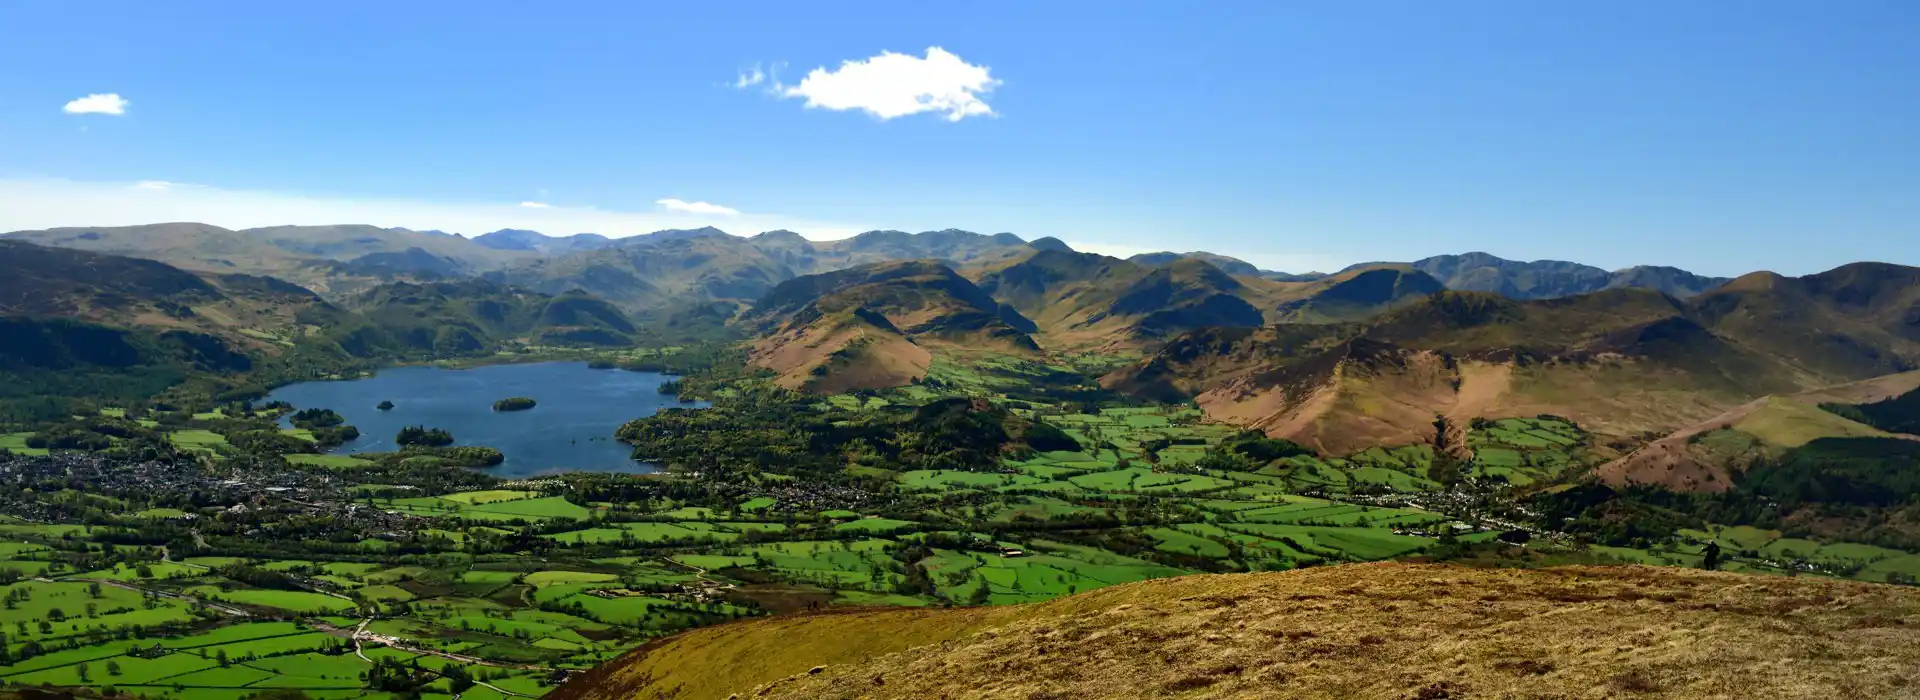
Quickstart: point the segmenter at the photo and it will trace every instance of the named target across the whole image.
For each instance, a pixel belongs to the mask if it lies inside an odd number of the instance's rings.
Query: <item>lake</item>
[[[338,448],[335,453],[394,451],[394,436],[404,426],[421,425],[448,430],[459,445],[486,445],[503,451],[506,462],[485,471],[510,479],[564,471],[645,473],[655,471],[653,466],[630,459],[631,447],[614,439],[614,431],[625,422],[671,407],[704,407],[705,403],[681,404],[675,397],[659,393],[657,388],[671,377],[656,373],[590,369],[584,362],[550,362],[546,363],[493,365],[459,370],[419,367],[394,368],[361,379],[299,383],[278,388],[266,397],[266,401],[284,401],[298,408],[334,409],[361,432],[361,437]],[[536,408],[496,413],[491,407],[497,399],[522,396],[536,399]],[[383,412],[375,407],[382,401],[392,401],[394,408]]]

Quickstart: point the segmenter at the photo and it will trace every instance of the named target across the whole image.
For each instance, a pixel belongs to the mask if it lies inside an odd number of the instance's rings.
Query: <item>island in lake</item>
[[[498,412],[527,410],[535,407],[536,403],[534,399],[526,397],[513,397],[496,401],[493,405],[493,410]]]

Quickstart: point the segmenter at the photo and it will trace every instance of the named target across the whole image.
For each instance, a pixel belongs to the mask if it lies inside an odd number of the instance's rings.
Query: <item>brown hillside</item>
[[[1803,278],[1753,274],[1685,302],[1651,289],[1616,288],[1583,295],[1521,301],[1489,293],[1447,291],[1404,303],[1361,323],[1312,326],[1289,324],[1251,331],[1203,329],[1172,339],[1153,357],[1103,378],[1108,387],[1163,400],[1195,399],[1210,416],[1310,444],[1334,454],[1373,445],[1432,441],[1434,415],[1444,415],[1454,422],[1549,413],[1571,418],[1623,448],[1699,423],[1740,418],[1721,415],[1763,396],[1788,394],[1920,368],[1920,268],[1862,263]],[[1664,456],[1655,467],[1663,481],[1705,482],[1712,471],[1684,468]],[[1760,415],[1761,427],[1778,434],[1777,425],[1831,420],[1822,414],[1782,415],[1776,410]]]
[[[1039,347],[1028,334],[1033,324],[1010,307],[1005,307],[950,268],[933,261],[901,261],[867,265],[789,280],[774,287],[739,322],[761,336],[752,344],[750,363],[781,373],[777,382],[790,388],[821,393],[901,386],[925,375],[932,362],[932,348],[959,347],[1021,355],[1038,353]]]
[[[1274,326],[1256,330],[1205,330],[1180,337],[1137,366],[1115,372],[1102,380],[1108,387],[1163,400],[1194,399],[1213,419],[1257,428],[1337,455],[1371,446],[1433,441],[1434,417],[1444,415],[1457,426],[1478,417],[1497,418],[1554,414],[1571,418],[1597,433],[1618,437],[1669,430],[1706,419],[1762,394],[1803,388],[1797,372],[1724,339],[1688,320],[1672,298],[1641,290],[1612,290],[1586,296],[1522,302],[1484,293],[1442,292],[1387,312],[1363,324]]]
[[[800,324],[790,324],[752,344],[749,351],[749,363],[778,373],[775,383],[790,389],[826,394],[857,390],[902,386],[924,376],[931,365],[932,355],[927,349],[912,342],[882,317],[868,313],[845,313]]]
[[[1769,273],[1752,273],[1689,301],[1689,315],[1718,334],[1782,360],[1808,374],[1832,383],[1920,369],[1920,268],[1877,263],[1856,263],[1815,275],[1790,279]]]
[[[570,681],[549,696],[555,700],[695,700],[729,698],[1627,698],[1920,698],[1920,590],[1872,584],[1641,567],[1581,567],[1535,570],[1378,563],[1260,574],[1192,576],[1121,585],[1027,607],[891,610],[762,619],[696,630],[657,642]]]
[[[1441,290],[1440,283],[1421,273],[1395,268],[1360,270],[1306,282],[1285,282],[1229,271],[1252,268],[1245,263],[1218,256],[1174,255],[1158,263],[1154,255],[1125,260],[1093,254],[1051,249],[977,264],[966,272],[985,291],[1033,320],[1051,348],[1156,348],[1182,333],[1209,327],[1255,327],[1275,322],[1326,323],[1361,320]]]

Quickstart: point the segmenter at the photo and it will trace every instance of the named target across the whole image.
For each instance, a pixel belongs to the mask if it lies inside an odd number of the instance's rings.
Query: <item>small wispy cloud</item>
[[[167,191],[183,185],[179,183],[157,180],[148,180],[135,183],[132,187],[137,190],[154,191]]]
[[[93,94],[72,100],[64,105],[63,112],[70,114],[90,114],[123,115],[131,102],[115,93]]]
[[[758,63],[750,69],[741,71],[732,85],[735,89],[743,89],[763,84],[768,80],[768,76]]]
[[[945,120],[957,122],[968,117],[996,115],[984,97],[1002,83],[991,77],[988,66],[971,64],[941,47],[929,47],[924,57],[885,51],[868,59],[844,61],[838,69],[816,68],[797,84],[790,86],[775,84],[772,91],[780,97],[806,99],[805,107],[839,111],[860,110],[882,120],[929,112],[944,114]]]
[[[664,198],[656,201],[656,204],[669,211],[693,214],[729,216],[735,216],[742,213],[736,209],[706,202],[696,201],[691,202],[673,198]]]
[[[519,203],[519,207],[541,209],[551,208],[550,204],[544,202],[534,201],[524,201]]]

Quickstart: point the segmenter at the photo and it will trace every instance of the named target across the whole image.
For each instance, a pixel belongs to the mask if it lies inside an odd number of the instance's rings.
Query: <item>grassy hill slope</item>
[[[1674,490],[1720,492],[1732,487],[1736,473],[1821,438],[1888,437],[1894,432],[1910,432],[1903,423],[1889,423],[1884,429],[1870,417],[1822,407],[1892,407],[1920,399],[1920,370],[1788,394],[1766,396],[1732,408],[1707,420],[1676,430],[1600,467],[1596,474],[1611,485],[1657,484]]]
[[[1805,698],[1910,696],[1920,651],[1920,591],[1892,586],[1642,567],[1523,570],[1383,563],[1314,568],[1284,573],[1191,576],[1115,586],[1048,602],[1016,607],[872,611],[756,620],[696,630],[657,642],[570,681],[549,696],[555,700],[775,698],[1059,698],[1196,697],[1353,698],[1565,697]]]
[[[143,399],[195,379],[215,393],[271,375],[286,377],[323,376],[370,362],[477,355],[493,352],[506,343],[578,346],[624,346],[633,344],[638,327],[609,303],[579,292],[550,296],[474,280],[417,284],[402,282],[380,285],[336,305],[302,287],[269,277],[184,270],[158,261],[0,240],[0,405],[0,411],[15,416],[62,415],[57,398]]]
[[[346,306],[358,312],[394,343],[411,351],[443,355],[460,355],[484,352],[510,339],[540,344],[579,346],[631,346],[637,326],[609,303],[579,291],[554,296],[479,280],[419,284],[400,282],[381,285],[348,300]]]
[[[65,319],[123,327],[141,327],[160,332],[183,332],[210,336],[237,349],[276,353],[320,327],[339,323],[350,315],[302,287],[267,277],[187,271],[156,261],[0,240],[0,316]]]
[[[1716,332],[1790,362],[1810,374],[1851,379],[1920,369],[1920,268],[1877,263],[1858,263],[1795,279],[1762,272],[1745,276],[1688,302],[1693,316]]]

